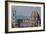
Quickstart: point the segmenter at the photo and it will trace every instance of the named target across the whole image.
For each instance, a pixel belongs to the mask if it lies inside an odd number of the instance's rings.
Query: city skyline
[[[13,26],[11,27],[36,27],[41,26],[41,21],[40,17],[41,13],[39,12],[41,12],[41,8],[39,7],[33,7],[29,6],[31,7],[25,6],[12,6],[12,24]]]

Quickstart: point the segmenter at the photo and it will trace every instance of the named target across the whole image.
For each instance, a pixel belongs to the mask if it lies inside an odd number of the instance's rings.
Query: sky
[[[15,11],[16,9],[16,16],[31,16],[32,12],[33,11],[37,11],[40,15],[41,11],[41,7],[37,7],[27,6],[12,6],[12,11]]]

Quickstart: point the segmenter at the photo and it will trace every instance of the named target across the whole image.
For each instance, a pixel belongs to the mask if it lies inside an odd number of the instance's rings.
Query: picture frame
[[[38,31],[45,31],[45,3],[44,2],[26,2],[26,1],[5,1],[5,33],[17,33],[17,32],[38,32]],[[34,23],[32,23],[31,25],[27,26],[28,24],[25,24],[25,26],[23,24],[22,25],[19,23],[21,21],[23,23],[23,19],[27,19],[27,21],[25,20],[24,23],[25,23],[25,21],[28,22],[28,18],[26,18],[24,17],[26,15],[28,17],[30,15],[31,12],[30,12],[30,10],[33,11],[35,10],[36,12],[33,12],[33,14],[32,15],[37,16],[38,15],[37,10],[39,13],[40,14],[40,21],[35,22],[37,23],[37,22],[40,22],[40,25]],[[16,17],[16,19],[14,18],[15,20],[17,20],[17,24],[18,24],[17,26],[14,27],[14,26],[12,26],[12,23],[15,22],[12,19],[13,16],[12,16],[14,13],[17,13],[15,15],[17,14],[17,16],[22,15],[23,17],[21,17],[21,18],[23,18],[23,19],[20,20],[20,17],[18,18]],[[35,24],[34,26],[31,26],[32,24]],[[19,22],[18,21],[17,19],[19,19]],[[14,9],[16,12],[14,12]],[[35,25],[37,25],[36,27]],[[13,24],[14,25],[15,23]],[[34,9],[32,10],[32,9]],[[26,12],[26,11],[28,11]],[[11,14],[13,14],[11,15]],[[23,15],[25,15],[23,16]],[[37,17],[36,18],[37,19]],[[11,8],[12,7],[12,8]],[[30,9],[30,10],[29,10]],[[25,10],[25,11],[24,11]],[[18,11],[18,12],[17,12]],[[22,11],[23,11],[23,12]],[[35,13],[36,13],[36,14]],[[29,15],[28,14],[29,14]],[[24,17],[24,18],[23,17]],[[30,18],[29,18],[30,19]],[[30,21],[30,20],[29,20]],[[13,22],[12,22],[13,21]],[[16,22],[16,21],[15,21]],[[18,23],[19,23],[19,24]],[[30,27],[29,26],[30,26]]]

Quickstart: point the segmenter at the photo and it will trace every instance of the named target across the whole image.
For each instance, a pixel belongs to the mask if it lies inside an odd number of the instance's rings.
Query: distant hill
[[[25,19],[32,18],[30,16],[16,16],[16,19]]]

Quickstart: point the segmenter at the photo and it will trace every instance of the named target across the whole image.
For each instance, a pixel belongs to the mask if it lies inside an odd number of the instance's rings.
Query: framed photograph
[[[22,1],[5,1],[5,31],[6,33],[10,32],[8,33],[21,32],[34,32],[37,31],[35,32],[40,31],[45,31],[45,3],[41,2],[28,2],[24,1],[26,2]]]

